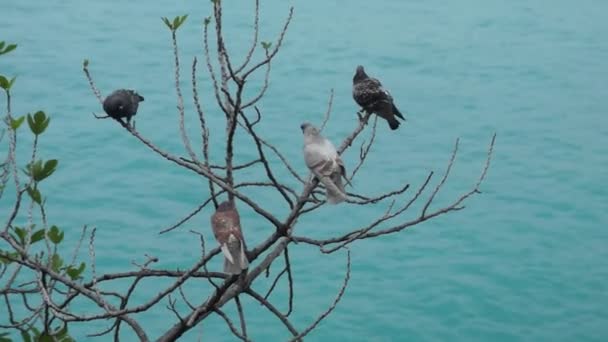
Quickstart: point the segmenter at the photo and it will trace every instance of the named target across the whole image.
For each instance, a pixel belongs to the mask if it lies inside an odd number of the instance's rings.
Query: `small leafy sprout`
[[[58,272],[60,271],[63,264],[63,260],[62,259],[59,255],[55,253],[52,257],[51,260],[51,269],[52,267],[53,271]]]
[[[209,16],[205,18],[204,19],[204,24],[205,26],[209,25],[210,21],[211,21],[211,17]]]
[[[37,188],[33,188],[30,186],[29,186],[26,188],[27,192],[34,202],[40,205],[42,202],[42,196],[40,192]]]
[[[11,129],[16,131],[24,121],[25,120],[25,116],[22,116],[16,119],[11,118],[11,122],[10,123]]]
[[[6,91],[10,90],[10,89],[15,81],[16,79],[16,77],[11,78],[13,79],[8,80],[5,76],[1,75],[0,76],[0,88],[4,89]]]
[[[43,111],[39,111],[34,114],[33,118],[29,113],[27,117],[28,124],[31,130],[35,135],[39,135],[43,133],[47,128],[50,121],[50,117],[47,117]]]
[[[270,42],[263,41],[262,40],[261,45],[265,50],[271,49],[270,48],[272,45],[272,43]]]
[[[86,68],[87,68],[89,64],[89,60],[88,59],[84,59],[83,62],[83,67]]]
[[[66,272],[70,277],[72,280],[76,280],[82,278],[81,275],[85,269],[85,264],[86,263],[82,262],[81,263],[78,268],[77,268],[73,266],[69,266],[66,268]]]
[[[177,16],[171,21],[166,17],[161,18],[165,24],[171,31],[175,31],[184,23],[188,16],[189,15],[183,15],[181,16]]]
[[[50,238],[48,239],[55,244],[58,244],[63,240],[64,236],[64,232],[60,230],[57,226],[53,225],[49,230],[46,235]]]
[[[56,159],[52,159],[45,162],[42,160],[37,160],[36,162],[30,163],[26,166],[25,172],[28,176],[32,177],[35,182],[39,182],[47,178],[55,172],[58,162]]]

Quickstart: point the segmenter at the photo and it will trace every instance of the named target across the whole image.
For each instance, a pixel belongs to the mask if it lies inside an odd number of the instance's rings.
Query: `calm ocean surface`
[[[353,244],[351,283],[336,311],[309,336],[309,341],[608,341],[608,12],[608,1],[480,1],[332,1],[294,1],[295,15],[283,49],[273,66],[270,88],[260,107],[264,114],[260,130],[304,173],[299,125],[304,119],[320,123],[331,88],[335,89],[334,113],[325,134],[337,145],[355,125],[357,108],[350,95],[353,70],[361,63],[390,90],[408,121],[393,133],[383,121],[369,161],[354,184],[356,191],[371,195],[408,182],[417,187],[430,170],[443,171],[456,138],[461,137],[460,153],[452,176],[435,204],[445,204],[470,188],[478,177],[492,133],[497,132],[495,156],[481,194],[468,202],[465,210],[436,219],[399,234]],[[201,21],[212,12],[209,1],[5,1],[0,6],[0,39],[20,44],[14,53],[0,58],[1,73],[18,76],[13,105],[15,115],[43,109],[52,115],[50,130],[43,136],[41,154],[61,160],[58,171],[44,186],[51,223],[61,226],[75,239],[84,224],[97,227],[97,273],[132,270],[131,260],[141,261],[145,252],[160,258],[159,267],[186,268],[200,257],[199,245],[188,229],[204,231],[211,247],[216,245],[208,229],[209,208],[179,229],[161,237],[156,232],[174,223],[208,196],[205,182],[148,151],[114,122],[93,119],[91,111],[101,112],[81,70],[82,59],[89,58],[94,79],[104,95],[116,88],[133,87],[146,97],[137,117],[139,132],[169,151],[184,155],[178,132],[170,34],[159,17],[191,14],[179,35],[190,134],[198,144],[197,123],[192,107],[189,67],[193,56],[201,57]],[[290,249],[295,272],[295,325],[302,328],[333,301],[344,275],[345,254],[322,256],[316,249],[301,244]],[[364,208],[346,206],[326,207],[299,222],[296,233],[314,238],[338,234],[369,222],[383,213],[384,206]],[[226,1],[225,15],[229,49],[238,57],[249,47],[252,1]],[[251,337],[257,341],[284,340],[289,333],[258,305],[245,298]],[[262,40],[274,40],[285,18],[289,2],[262,1]],[[221,320],[214,316],[182,340],[230,341],[235,340]],[[199,82],[215,139],[221,140],[223,116],[213,104],[208,77],[201,64]],[[174,323],[175,318],[161,305],[157,310],[138,316],[153,339]],[[271,228],[240,204],[245,234],[251,246],[267,236]],[[248,191],[282,218],[285,210],[275,193]],[[108,326],[105,322],[70,328],[78,340],[106,341],[109,337],[93,339],[84,337]],[[143,282],[133,304],[155,296],[162,281]],[[186,290],[195,303],[204,300],[209,284],[192,280]],[[249,161],[256,151],[249,143],[237,147],[238,160]],[[286,307],[284,282],[272,298],[283,311]],[[346,165],[354,165],[359,151],[357,144],[345,156]],[[263,176],[262,171],[241,174],[244,180]],[[123,340],[135,337],[123,326]],[[9,206],[6,200],[0,203],[2,216]],[[94,308],[83,304],[80,311],[92,313]],[[278,163],[281,180],[289,176]],[[265,279],[255,285],[262,290],[268,286]],[[222,147],[215,144],[213,155],[220,155]],[[210,268],[220,269],[219,259]]]

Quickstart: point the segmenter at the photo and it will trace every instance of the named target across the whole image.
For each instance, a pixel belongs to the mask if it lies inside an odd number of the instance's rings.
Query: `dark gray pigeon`
[[[384,88],[379,80],[369,77],[365,72],[363,66],[358,65],[353,80],[353,97],[357,104],[361,106],[367,113],[374,113],[383,118],[386,119],[391,129],[394,130],[398,128],[401,123],[394,117],[396,116],[404,120],[406,120],[394,104],[391,94]]]
[[[136,115],[139,102],[144,101],[144,97],[132,90],[120,89],[115,91],[105,98],[103,105],[104,111],[111,117],[118,120],[122,118],[126,118],[129,124],[132,116]]]

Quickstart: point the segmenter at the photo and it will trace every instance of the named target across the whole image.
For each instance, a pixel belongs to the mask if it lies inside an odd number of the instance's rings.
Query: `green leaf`
[[[12,252],[10,253],[3,251],[0,250],[0,263],[9,264],[13,262],[12,260],[14,259],[18,259],[20,257],[19,256],[18,252]]]
[[[25,116],[22,116],[16,119],[12,119],[11,117],[11,121],[10,125],[13,130],[17,130],[23,122],[25,120]]]
[[[84,59],[83,62],[83,67],[86,67],[84,68],[88,67],[89,63],[89,60],[88,59]]]
[[[43,174],[42,175],[43,169],[42,160],[38,160],[38,161],[32,163],[28,163],[26,166],[26,170],[24,170],[26,174],[32,177],[35,181],[39,181],[43,179],[44,179]]]
[[[0,263],[4,264],[8,264],[12,262],[6,257],[10,255],[11,254],[2,250],[0,250]]]
[[[21,333],[22,338],[23,342],[31,342],[31,338],[28,332],[22,330]]]
[[[39,160],[32,164],[31,163],[26,166],[26,170],[23,171],[32,177],[33,177],[34,181],[39,182],[50,176],[55,172],[58,162],[55,158],[47,161],[43,164],[43,160]]]
[[[173,21],[172,25],[175,30],[179,27],[179,16],[178,16],[174,18]]]
[[[0,88],[7,90],[9,89],[9,82],[7,78],[5,76],[1,75],[0,76]]]
[[[32,336],[34,339],[36,341],[40,335],[40,331],[36,328],[35,327],[31,327],[30,331],[32,332]]]
[[[11,88],[15,81],[17,77],[18,76],[14,76],[9,82],[9,89]]]
[[[51,259],[51,267],[55,272],[59,272],[63,263],[63,261],[61,257],[57,254],[53,254],[52,258]]]
[[[32,116],[29,113],[27,117],[28,121],[28,124],[31,130],[35,135],[39,135],[43,133],[48,126],[51,117],[47,117],[43,111],[37,111],[32,118]]]
[[[15,44],[11,44],[7,46],[6,47],[3,51],[0,51],[0,55],[8,53],[16,49],[17,47],[17,45]]]
[[[55,171],[58,164],[58,162],[56,159],[52,159],[45,162],[44,167],[42,171],[43,172],[44,178],[46,178],[53,174]]]
[[[63,240],[64,234],[57,226],[53,225],[49,230],[47,233],[47,235],[51,241],[55,244],[58,244]]]
[[[34,114],[34,118],[36,122],[41,123],[47,120],[46,114],[42,111],[38,111]]]
[[[29,126],[31,131],[35,134],[35,123],[33,118],[28,112],[27,117],[28,126]]]
[[[43,332],[39,337],[37,341],[38,342],[55,342],[55,340],[51,335],[46,332]]]
[[[39,190],[35,188],[31,188],[29,185],[26,190],[27,190],[27,192],[30,196],[34,202],[40,205],[42,199],[41,194]]]
[[[25,239],[27,235],[27,230],[24,228],[18,227],[14,227],[14,230],[16,234],[18,237],[18,239],[17,239],[21,246],[24,246],[25,244]]]
[[[172,25],[168,19],[169,18],[163,17],[161,18],[166,25],[169,29],[173,30],[173,26]]]
[[[45,234],[45,230],[44,229],[40,229],[32,234],[30,243],[33,244],[44,239]]]
[[[180,17],[179,18],[178,23],[178,27],[182,25],[185,21],[187,19],[188,15],[187,14]]]
[[[204,25],[206,26],[210,23],[211,19],[210,15],[209,17],[204,18]]]
[[[263,48],[267,50],[268,49],[272,46],[272,43],[270,42],[262,41],[261,44]]]
[[[0,41],[0,52],[2,50],[5,44],[5,41]]]
[[[85,268],[85,263],[83,262],[81,262],[80,266],[77,268],[70,266],[67,269],[67,273],[70,277],[73,281],[74,280],[78,279],[84,270]]]
[[[61,339],[65,337],[69,337],[67,336],[68,330],[67,323],[64,323],[64,325],[61,329],[57,329],[57,330],[54,334],[54,335],[57,339]]]

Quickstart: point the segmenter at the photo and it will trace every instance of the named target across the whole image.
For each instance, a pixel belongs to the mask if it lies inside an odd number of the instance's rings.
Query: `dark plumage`
[[[115,91],[105,98],[103,105],[104,111],[111,117],[118,120],[122,118],[126,118],[129,124],[132,116],[136,115],[139,102],[144,101],[144,97],[132,90],[120,89]]]
[[[406,120],[394,104],[391,94],[384,88],[379,80],[369,77],[365,72],[363,66],[358,65],[353,80],[353,97],[356,103],[360,105],[367,113],[374,113],[383,118],[386,119],[391,129],[394,130],[398,128],[401,123],[394,117],[396,116],[404,120]]]

